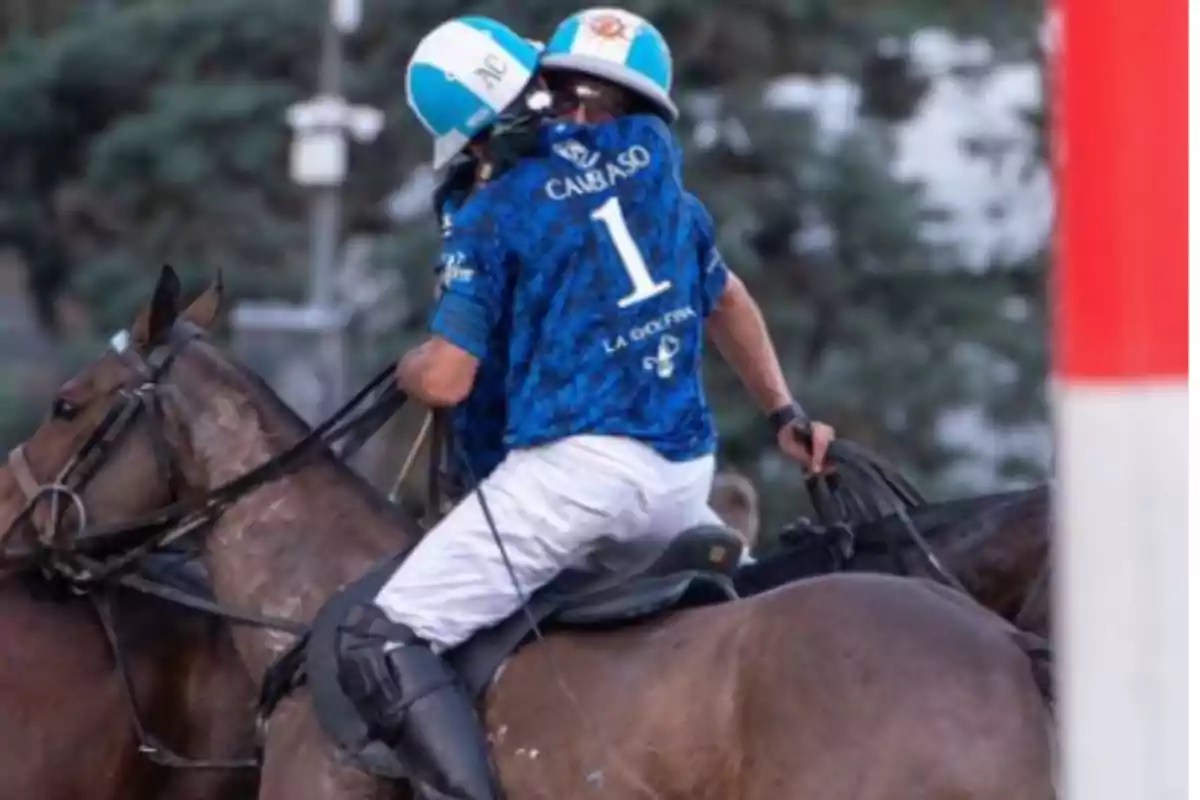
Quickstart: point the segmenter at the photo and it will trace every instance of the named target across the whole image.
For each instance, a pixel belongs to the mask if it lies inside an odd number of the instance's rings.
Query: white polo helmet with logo
[[[536,72],[540,48],[497,21],[482,17],[461,17],[441,24],[420,41],[407,67],[406,90],[408,103],[423,125],[434,137],[434,169],[443,167],[464,149],[471,139],[486,129],[525,92]]]
[[[560,24],[546,45],[541,62],[545,69],[564,69],[604,79],[634,92],[651,102],[672,123],[678,118],[678,111],[670,96],[672,82],[673,62],[669,46],[660,31],[648,21],[626,10],[615,8],[593,8],[573,15]]]

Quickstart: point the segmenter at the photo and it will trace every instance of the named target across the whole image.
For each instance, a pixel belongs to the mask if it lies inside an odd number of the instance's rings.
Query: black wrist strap
[[[777,434],[785,427],[797,421],[807,421],[807,416],[799,404],[794,401],[777,409],[770,414],[768,419],[773,431]]]

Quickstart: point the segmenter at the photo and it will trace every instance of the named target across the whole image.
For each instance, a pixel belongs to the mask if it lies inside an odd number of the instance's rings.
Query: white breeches
[[[680,463],[668,461],[640,442],[617,437],[575,436],[543,446],[512,452],[479,487],[513,569],[510,575],[476,492],[469,493],[413,550],[377,595],[376,602],[393,621],[406,625],[442,653],[512,614],[529,595],[567,569],[625,569],[649,567],[675,535],[698,524],[721,524],[707,503],[714,473],[713,456]]]

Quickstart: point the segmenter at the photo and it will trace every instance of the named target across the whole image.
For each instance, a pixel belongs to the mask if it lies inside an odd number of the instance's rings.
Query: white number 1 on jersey
[[[633,286],[632,292],[618,301],[619,308],[626,308],[656,296],[668,290],[673,284],[668,280],[655,283],[649,272],[647,265],[629,230],[618,199],[614,197],[606,201],[589,216],[604,225]]]

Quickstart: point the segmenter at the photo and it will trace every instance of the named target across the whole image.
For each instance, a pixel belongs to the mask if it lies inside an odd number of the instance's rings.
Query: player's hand
[[[826,471],[826,458],[830,444],[837,438],[833,426],[817,421],[808,422],[797,420],[782,427],[778,432],[777,439],[780,449],[790,457],[800,462],[809,473],[818,474]],[[807,442],[811,439],[811,452]]]

